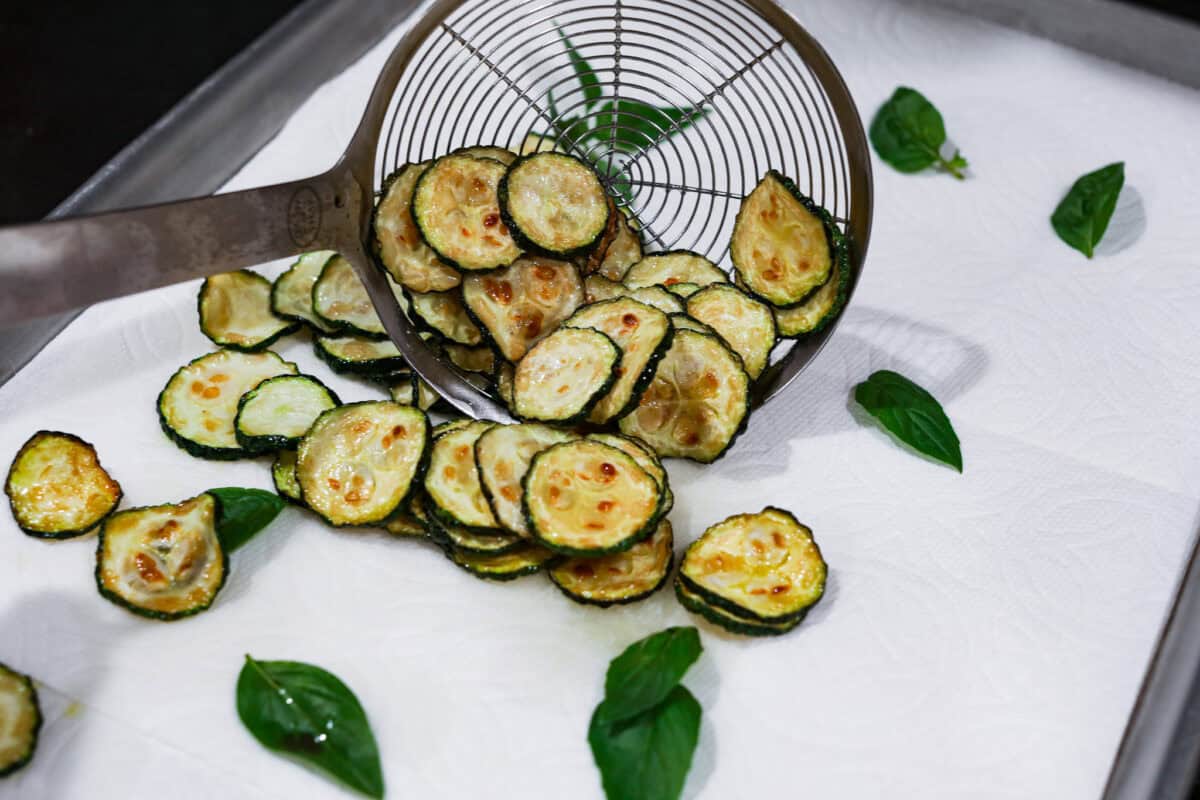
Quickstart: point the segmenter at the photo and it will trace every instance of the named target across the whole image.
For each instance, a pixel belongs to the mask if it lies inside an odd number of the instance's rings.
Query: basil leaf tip
[[[969,164],[958,150],[948,159],[941,154],[947,137],[942,116],[935,106],[918,91],[908,87],[899,87],[875,114],[869,129],[869,138],[880,158],[902,173],[916,173],[934,166],[960,180],[965,178],[964,171]]]
[[[259,489],[232,487],[209,489],[208,494],[214,497],[218,503],[217,532],[223,550],[227,553],[232,552],[245,544],[272,521],[286,505],[286,501],[277,494]]]
[[[353,692],[336,676],[314,665],[289,661],[259,661],[247,654],[235,688],[238,717],[254,737],[268,749],[291,755],[324,771],[367,796],[381,799],[384,795],[384,785],[378,749],[364,711]]]
[[[1116,162],[1084,175],[1076,180],[1054,211],[1051,217],[1052,227],[1061,240],[1091,259],[1096,246],[1104,236],[1116,206],[1117,201],[1124,184],[1124,162]]]
[[[669,628],[635,642],[610,663],[605,682],[605,697],[606,715],[609,720],[618,721],[635,716],[660,703],[679,682],[690,667],[700,656],[702,649],[697,629],[689,626]]]
[[[942,407],[930,393],[904,376],[890,370],[882,370],[874,373],[865,381],[855,386],[854,400],[880,422],[884,428],[905,444],[934,459],[953,467],[961,474],[963,466],[959,439]]]

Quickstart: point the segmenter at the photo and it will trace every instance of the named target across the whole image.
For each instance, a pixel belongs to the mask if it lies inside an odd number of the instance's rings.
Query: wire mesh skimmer
[[[833,215],[852,240],[852,292],[870,239],[872,183],[865,133],[848,89],[827,54],[791,15],[769,0],[468,0],[434,0],[400,40],[381,72],[359,127],[341,160],[325,174],[299,181],[141,209],[0,229],[0,325],[95,301],[315,249],[338,249],[356,267],[390,336],[420,375],[452,404],[470,415],[506,420],[505,410],[486,388],[432,354],[396,305],[386,280],[367,254],[374,192],[400,164],[431,159],[465,145],[490,144],[514,149],[554,145],[593,163],[609,194],[636,217],[649,250],[691,249],[728,268],[730,233],[740,201],[770,167],[785,173]],[[833,325],[782,350],[755,384],[756,403],[778,394],[807,365],[832,333]]]

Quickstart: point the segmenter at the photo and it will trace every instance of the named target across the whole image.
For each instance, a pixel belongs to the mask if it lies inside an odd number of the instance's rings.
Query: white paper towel
[[[876,0],[812,0],[792,7],[841,67],[865,117],[900,83],[919,87],[939,106],[974,172],[964,184],[943,176],[902,176],[877,162],[875,233],[859,291],[833,341],[787,395],[757,414],[730,455],[713,467],[671,463],[680,544],[728,514],[777,503],[812,525],[832,570],[827,597],[797,632],[777,640],[748,642],[701,624],[706,653],[686,679],[705,709],[700,747],[685,796],[707,800],[768,797],[1093,798],[1099,794],[1197,522],[1200,435],[1192,412],[1200,400],[1200,279],[1194,255],[1200,212],[1194,178],[1200,171],[1200,97],[1195,92],[1036,39],[947,12]],[[584,736],[608,660],[630,641],[669,624],[695,623],[667,591],[632,607],[598,611],[569,603],[542,577],[494,586],[459,572],[432,549],[374,534],[333,531],[289,508],[269,531],[234,556],[231,579],[211,612],[173,625],[140,620],[100,599],[92,583],[94,540],[53,544],[25,537],[0,514],[0,659],[42,681],[48,720],[33,764],[0,784],[2,798],[141,798],[170,793],[183,798],[335,798],[347,792],[258,747],[236,719],[232,692],[243,654],[311,661],[338,673],[362,699],[378,738],[391,798],[597,798],[602,795]],[[188,457],[159,432],[153,398],[176,367],[212,347],[195,325],[195,283],[102,304],[86,312],[0,392],[0,460],[39,428],[70,430],[95,443],[132,506],[180,499],[219,484],[271,487],[264,462],[214,463]],[[395,34],[318,92],[228,188],[299,178],[330,166],[348,139]],[[942,400],[963,441],[963,476],[902,451],[849,407],[852,385],[884,366],[915,378]],[[1091,263],[1055,239],[1047,216],[1075,176],[1120,158],[1129,163],[1118,223]],[[329,375],[300,338],[276,348],[307,370]],[[346,401],[376,396],[363,384],[329,379]]]

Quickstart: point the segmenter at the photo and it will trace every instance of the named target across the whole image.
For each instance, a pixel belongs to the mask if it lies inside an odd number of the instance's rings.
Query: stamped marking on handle
[[[294,244],[298,247],[307,247],[315,241],[321,228],[321,206],[320,199],[314,189],[304,185],[296,190],[289,201],[287,213],[288,232]]]

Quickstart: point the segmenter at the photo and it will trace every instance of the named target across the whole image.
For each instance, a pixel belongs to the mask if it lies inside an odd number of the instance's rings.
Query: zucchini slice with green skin
[[[509,149],[496,146],[475,145],[462,147],[452,151],[452,155],[464,155],[479,158],[486,158],[498,161],[506,166],[511,164],[520,156]]]
[[[673,326],[676,330],[688,330],[700,333],[716,336],[720,338],[719,334],[710,326],[693,318],[685,313],[670,314],[670,319]]]
[[[563,153],[543,152],[521,157],[510,165],[499,185],[500,214],[521,247],[565,258],[592,250],[606,231],[611,205],[596,172],[580,159]]]
[[[563,261],[525,255],[503,270],[483,275],[473,275],[466,278],[462,288],[464,304],[503,357],[513,362],[519,361],[531,347],[555,329],[575,312],[584,301],[583,283],[574,265]]]
[[[688,610],[699,615],[711,623],[731,633],[756,637],[775,636],[784,634],[794,629],[800,623],[796,622],[776,623],[760,623],[750,621],[707,603],[703,598],[688,589],[680,580],[676,579],[674,586],[677,599]]]
[[[570,558],[557,563],[548,570],[549,578],[568,597],[576,602],[604,607],[635,602],[648,598],[665,584],[673,563],[673,536],[671,523],[663,518],[650,538],[636,544],[626,551],[605,556],[589,558]]]
[[[442,349],[452,363],[462,371],[480,373],[490,377],[495,370],[495,353],[491,348],[485,345],[471,347],[450,342],[442,343]]]
[[[785,309],[775,308],[774,312],[779,336],[786,338],[795,338],[820,331],[834,319],[844,306],[849,293],[850,273],[848,242],[844,237],[839,237],[834,265],[829,280],[800,305]]]
[[[712,606],[754,623],[776,624],[797,623],[821,599],[826,584],[827,566],[809,528],[800,523],[789,511],[768,506],[762,512],[732,516],[710,527],[686,549],[678,578],[685,588]]]
[[[515,367],[511,362],[498,360],[493,378],[497,393],[507,407],[512,408],[515,371]]]
[[[828,280],[833,264],[834,236],[836,229],[828,213],[800,191],[792,180],[771,169],[742,203],[735,221],[729,251],[737,274],[752,294],[775,306],[788,307],[804,302],[812,292]]]
[[[376,261],[398,283],[408,289],[418,292],[444,291],[459,286],[462,276],[458,271],[443,263],[423,239],[412,216],[412,202],[416,183],[432,162],[405,164],[386,178],[372,216],[372,251]]]
[[[612,339],[621,352],[617,378],[607,395],[603,396],[588,416],[589,421],[600,424],[619,419],[635,409],[642,394],[653,378],[658,363],[670,347],[674,332],[666,313],[630,298],[615,298],[584,306],[563,324],[568,327],[596,329]]]
[[[600,275],[596,274],[588,276],[585,280],[585,293],[588,304],[623,297],[634,299],[668,314],[684,312],[684,303],[680,298],[661,286],[650,286],[633,289],[622,284],[611,281]]]
[[[596,272],[609,280],[621,281],[627,273],[631,266],[644,258],[642,240],[624,213],[614,215],[619,217],[616,235],[607,248]]]
[[[35,686],[30,677],[0,664],[0,778],[12,774],[30,762],[36,750],[43,719]]]
[[[519,151],[522,156],[540,152],[562,152],[557,143],[556,139],[546,135],[535,133],[530,133],[525,138],[520,146]]]
[[[548,563],[556,557],[556,553],[531,543],[524,543],[521,549],[507,553],[495,555],[482,555],[463,552],[451,547],[443,548],[448,558],[459,567],[479,578],[497,581],[507,581],[539,572]]]
[[[272,311],[280,317],[306,324],[320,333],[329,333],[333,331],[314,314],[312,307],[312,288],[326,263],[337,254],[332,251],[316,251],[302,254],[297,261],[276,278],[272,286],[270,303]]]
[[[649,255],[630,267],[621,282],[630,288],[639,288],[651,286],[662,286],[667,287],[679,283],[692,283],[702,286],[729,281],[729,276],[712,262],[700,254],[686,250],[675,250]]]
[[[525,518],[522,503],[522,482],[535,455],[553,445],[575,440],[578,436],[570,432],[540,424],[519,424],[515,425],[497,425],[481,435],[475,444],[475,459],[482,489],[496,519],[505,529],[526,539],[532,536]]]
[[[484,421],[470,421],[463,425],[445,430],[437,435],[433,444],[429,469],[425,477],[424,488],[430,502],[426,511],[448,523],[484,533],[503,533],[482,491],[475,459],[475,442],[496,423]]]
[[[625,551],[652,534],[661,515],[663,494],[657,482],[625,452],[597,441],[582,439],[552,446],[535,455],[523,482],[523,506],[529,528],[535,539],[548,548],[567,555],[596,556]]]
[[[198,295],[198,310],[201,332],[219,346],[250,352],[264,349],[283,336],[297,331],[300,326],[297,322],[280,317],[273,312],[271,302],[272,284],[267,278],[249,270],[240,270],[211,276],[204,280]]]
[[[296,364],[285,361],[274,352],[248,353],[223,349],[199,357],[178,370],[170,379],[158,397],[157,407],[162,430],[179,446],[196,457],[220,460],[238,459],[250,455],[236,439],[235,422],[241,397],[263,381],[276,376],[298,374]]]
[[[272,478],[277,494],[294,504],[304,506],[298,480],[296,476],[296,462],[297,456],[295,450],[279,450],[272,465]]]
[[[488,534],[478,533],[460,526],[448,523],[437,515],[428,515],[427,532],[435,542],[460,554],[473,555],[494,556],[517,552],[527,548],[528,541],[514,534],[508,533],[498,534],[494,533]]]
[[[388,386],[389,394],[393,402],[409,406],[414,406],[426,412],[442,398],[414,372],[406,369],[389,375]]]
[[[392,519],[385,523],[384,528],[388,533],[394,536],[408,538],[427,538],[429,534],[427,527],[421,520],[406,512],[402,511],[396,513]]]
[[[342,404],[337,395],[313,376],[301,374],[280,376],[267,379],[241,397],[234,423],[236,440],[249,453],[258,454],[295,447],[317,418],[325,411]]]
[[[315,314],[324,325],[333,330],[344,333],[377,340],[385,339],[387,335],[368,294],[349,261],[340,256],[336,256],[327,262],[312,289],[312,307]],[[398,286],[391,282],[393,294],[402,310],[407,306],[407,300]]]
[[[743,428],[749,411],[749,378],[739,358],[719,337],[689,330],[678,330],[669,351],[660,363],[649,388],[644,392],[636,409],[619,422],[622,433],[640,438],[654,448],[660,457],[681,457],[704,463],[715,461],[726,451]]]
[[[415,487],[419,486],[428,460],[430,435],[428,418],[422,410],[392,402],[380,401],[348,404],[328,410],[315,421],[297,448],[296,476],[306,505],[333,526],[376,525],[389,519],[406,501]]]
[[[482,341],[482,332],[472,319],[463,303],[463,296],[461,290],[455,289],[443,292],[420,293],[410,292],[408,296],[414,320],[420,326],[453,342],[470,346],[479,345]]]
[[[775,317],[770,307],[746,294],[731,284],[716,284],[705,288],[687,299],[687,315],[708,325],[741,357],[744,367],[752,380],[757,378],[768,365],[770,354],[776,342],[776,330]]]
[[[536,344],[517,365],[514,374],[512,412],[523,420],[566,423],[584,419],[608,393],[617,378],[617,370],[622,358],[621,350],[607,335],[595,329],[563,327]]]
[[[314,339],[314,353],[336,372],[344,374],[373,376],[395,372],[406,367],[407,363],[402,354],[390,340],[374,340],[353,336],[319,336]]]
[[[701,290],[703,287],[697,284],[689,282],[680,282],[663,287],[683,300],[689,298],[694,294]]]
[[[144,617],[167,621],[194,615],[209,608],[225,582],[228,571],[228,559],[222,548],[216,529],[217,503],[212,495],[202,494],[181,503],[131,509],[116,513],[104,522],[99,533],[95,577],[100,594],[112,602]]]
[[[445,421],[437,424],[432,431],[432,438],[436,440],[442,436],[465,428],[477,422],[477,421],[465,418],[460,418]]]
[[[69,539],[89,533],[116,509],[122,497],[122,489],[101,464],[93,445],[71,434],[54,431],[38,431],[17,452],[6,479],[5,490],[14,518],[22,531],[31,536],[48,539]]]
[[[626,453],[655,480],[663,494],[663,507],[660,512],[663,516],[670,511],[674,503],[674,496],[669,483],[669,477],[658,456],[649,445],[634,437],[621,434],[605,432],[590,433],[586,438],[606,444]]]
[[[493,159],[451,154],[436,160],[417,180],[412,203],[412,215],[424,241],[444,262],[465,272],[491,270],[510,265],[522,253],[501,216],[497,188],[507,169],[505,165]]]

